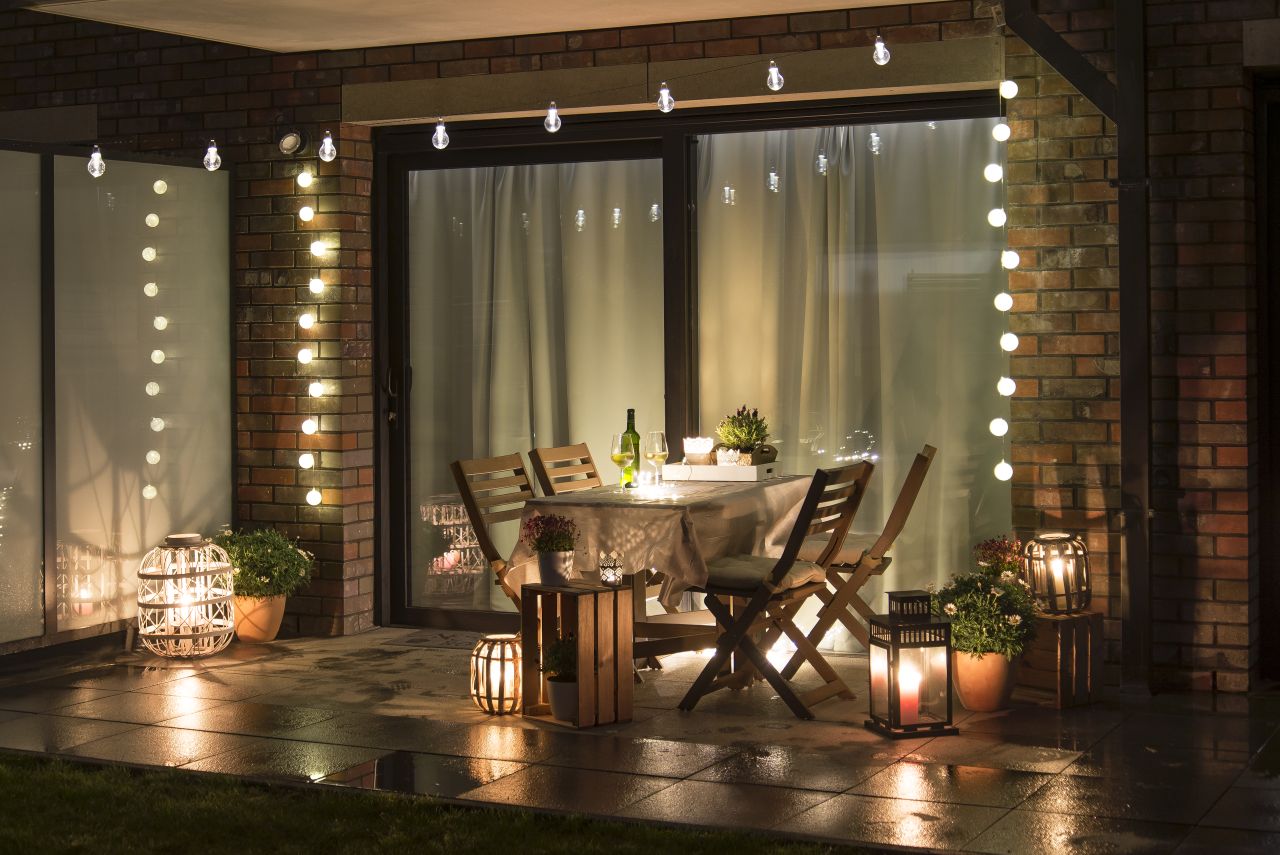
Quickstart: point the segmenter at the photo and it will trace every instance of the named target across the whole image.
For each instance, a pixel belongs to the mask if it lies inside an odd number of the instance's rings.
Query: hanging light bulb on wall
[[[989,424],[989,430],[991,434],[997,437],[1003,437],[1008,433],[1009,425],[1005,419],[1001,418],[994,418]]]
[[[1003,80],[999,86],[999,92],[1002,98],[1009,100],[1017,96],[1019,89],[1018,84],[1012,80]]]
[[[318,506],[322,501],[322,494],[318,489],[312,488],[306,495],[306,500],[309,505],[314,506]]]
[[[337,150],[330,132],[325,130],[322,143],[318,151],[318,155],[321,160],[325,162],[331,162],[337,158]]]
[[[881,35],[877,34],[875,38],[875,45],[873,53],[873,59],[876,64],[882,66],[886,65],[891,60],[891,55]]]
[[[303,329],[311,329],[314,325],[316,321],[316,317],[313,313],[305,312],[299,316],[298,321],[299,326]]]
[[[1001,122],[995,125],[992,130],[992,136],[996,141],[1003,142],[1007,141],[1011,135],[1011,130],[1008,124]]]
[[[816,157],[815,164],[815,169],[818,175],[825,177],[828,174],[829,164],[828,158],[824,150],[819,150]]]
[[[322,397],[324,392],[324,387],[322,381],[312,381],[308,387],[308,392],[311,397]]]
[[[1007,352],[1013,352],[1019,347],[1019,339],[1017,335],[1011,332],[1005,332],[1000,339],[1000,345],[1001,349]]]
[[[307,418],[302,423],[301,428],[304,433],[308,435],[314,435],[318,429],[318,422],[313,418]]]
[[[1013,298],[1006,292],[1001,292],[996,295],[993,301],[995,308],[1002,312],[1006,312],[1010,311],[1013,305]]]
[[[1004,226],[1007,220],[1006,212],[1001,208],[994,208],[989,211],[987,218],[990,225],[997,228]]]
[[[314,467],[315,463],[315,455],[309,452],[303,452],[298,459],[298,465],[304,469],[310,469]]]
[[[669,113],[675,108],[676,102],[675,98],[671,94],[668,85],[665,81],[660,84],[659,91],[659,96],[657,102],[657,106],[660,111],[664,113]]]
[[[983,175],[986,180],[991,183],[999,182],[1003,177],[1003,169],[1001,165],[993,162],[987,165],[984,169]]]
[[[997,392],[1002,396],[1008,397],[1013,395],[1016,391],[1016,383],[1012,378],[1002,376],[997,383]]]
[[[1019,253],[1013,250],[1004,250],[1001,255],[1001,263],[1004,268],[1010,270],[1016,269],[1019,265],[1021,260]]]
[[[205,168],[210,172],[216,171],[220,168],[222,161],[217,149],[216,142],[211,139],[205,155],[202,161]]]
[[[324,288],[323,280],[317,277],[314,277],[309,280],[309,284],[308,286],[311,293],[315,294],[319,294],[323,292]]]
[[[1011,480],[1013,474],[1013,470],[1011,465],[1002,459],[994,468],[994,474],[997,479],[1001,481],[1007,481]]]
[[[296,182],[299,187],[306,188],[310,186],[313,182],[314,176],[309,170],[304,169],[296,175]]]
[[[313,220],[315,215],[314,207],[309,206],[302,206],[298,212],[299,219],[303,222],[309,222]]]
[[[435,148],[439,150],[445,149],[448,145],[450,141],[443,118],[439,118],[432,136],[432,143]]]
[[[556,133],[562,127],[562,122],[555,102],[551,101],[547,111],[547,114],[543,124],[547,132],[552,133]]]
[[[94,178],[98,178],[105,174],[106,169],[106,165],[101,153],[99,146],[95,145],[89,159],[87,166],[88,173]]]
[[[775,61],[771,60],[769,64],[766,79],[766,84],[767,88],[773,91],[780,91],[784,85],[784,78]]]
[[[314,354],[310,348],[305,347],[299,349],[297,353],[297,358],[298,362],[305,365],[310,363],[314,359]]]
[[[322,241],[318,240],[310,243],[310,251],[313,256],[318,257],[322,257],[327,253],[328,249],[327,245]]]

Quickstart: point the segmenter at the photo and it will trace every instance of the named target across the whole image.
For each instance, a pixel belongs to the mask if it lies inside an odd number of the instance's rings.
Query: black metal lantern
[[[934,616],[930,609],[931,597],[927,591],[889,592],[889,613],[870,618],[870,719],[865,722],[868,728],[894,738],[954,735],[959,731],[952,724],[951,658],[950,651],[951,625],[948,619]]]
[[[1087,549],[1080,536],[1062,532],[1040,534],[1030,540],[1024,548],[1024,577],[1044,612],[1051,614],[1069,614],[1084,610],[1090,604],[1090,584]]]

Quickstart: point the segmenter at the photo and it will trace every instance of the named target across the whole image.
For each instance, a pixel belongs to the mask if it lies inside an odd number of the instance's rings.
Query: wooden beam
[[[1004,17],[1006,25],[1063,77],[1092,102],[1107,118],[1118,122],[1119,93],[1108,77],[1066,41],[1042,19],[1032,6],[1032,0],[1004,0]]]

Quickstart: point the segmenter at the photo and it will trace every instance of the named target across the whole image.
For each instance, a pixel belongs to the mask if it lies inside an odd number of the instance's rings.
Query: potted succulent
[[[571,637],[553,639],[544,647],[542,657],[542,670],[547,678],[548,697],[552,716],[558,720],[576,722],[578,705],[577,651],[576,638]]]
[[[214,543],[226,550],[233,566],[235,632],[240,641],[253,643],[273,641],[278,633],[284,612],[286,597],[309,583],[313,565],[313,557],[276,529],[263,528],[249,531],[225,530],[214,537]]]
[[[936,613],[951,620],[955,688],[961,703],[971,711],[991,711],[1007,708],[1013,689],[1017,663],[1034,630],[1036,607],[1031,591],[1021,576],[1021,543],[1002,537],[981,542],[974,550],[978,567],[975,571],[953,577],[950,583],[934,594],[933,606]]]
[[[716,431],[720,441],[716,448],[716,461],[722,465],[752,465],[773,462],[777,456],[777,448],[765,444],[769,430],[767,421],[760,416],[758,409],[749,409],[744,405],[734,413],[723,418]]]
[[[572,571],[575,545],[579,534],[577,525],[569,518],[553,514],[532,516],[523,523],[521,536],[526,545],[537,554],[540,579],[543,585],[564,585],[569,583]]]

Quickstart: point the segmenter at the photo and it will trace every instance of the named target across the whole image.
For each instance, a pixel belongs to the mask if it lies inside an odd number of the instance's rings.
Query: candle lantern
[[[1038,534],[1024,546],[1024,577],[1044,612],[1051,614],[1068,614],[1083,611],[1090,604],[1090,585],[1087,550],[1083,541],[1078,535],[1060,532]]]
[[[168,535],[162,545],[151,550],[143,557],[138,574],[138,634],[144,646],[154,654],[170,657],[199,657],[217,653],[229,644],[234,631],[233,606],[233,570],[227,553],[197,533]]]
[[[471,695],[478,707],[486,713],[500,715],[510,714],[520,710],[521,692],[521,657],[519,636],[514,634],[485,635],[477,644],[471,653],[470,668]]]
[[[869,624],[870,694],[870,719],[865,722],[868,728],[894,738],[954,735],[959,731],[952,724],[953,701],[951,691],[950,620],[932,615],[930,593],[918,591],[889,592],[889,613],[871,617]]]
[[[616,552],[605,554],[602,550],[599,554],[598,567],[601,584],[615,586],[622,585],[625,569],[622,561]]]

